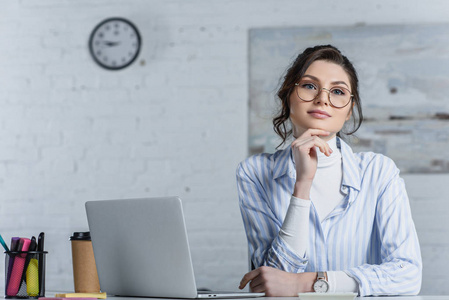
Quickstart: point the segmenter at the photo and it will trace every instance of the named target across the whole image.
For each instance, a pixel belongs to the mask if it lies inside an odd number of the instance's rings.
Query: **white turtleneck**
[[[336,143],[336,136],[327,142],[333,151],[329,157],[320,152],[317,147],[317,170],[312,185],[310,193],[310,200],[302,199],[292,196],[288,210],[282,227],[279,234],[282,239],[300,256],[304,257],[306,255],[309,237],[309,215],[311,202],[313,204],[321,222],[328,216],[345,196],[340,190],[343,176],[342,173],[342,162],[341,153]],[[330,292],[358,292],[358,285],[355,280],[342,271],[327,271],[328,279],[330,287]]]
[[[342,158],[340,150],[336,144],[336,137],[328,141],[328,143],[333,152],[329,157],[325,155],[317,149],[317,159],[318,157],[317,170],[312,185],[310,193],[310,199],[313,204],[321,222],[327,217],[345,196],[340,190],[343,176],[342,171]]]

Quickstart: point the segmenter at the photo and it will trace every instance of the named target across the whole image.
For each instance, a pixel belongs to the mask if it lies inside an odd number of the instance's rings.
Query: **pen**
[[[38,282],[39,286],[38,288],[41,293],[41,294],[45,293],[45,281],[43,280],[44,276],[44,262],[43,264],[44,256],[43,252],[44,250],[44,245],[45,233],[41,232],[38,237],[37,251],[39,252],[39,256],[38,261],[39,261],[38,268]]]
[[[0,233],[0,242],[7,253],[8,251],[9,253],[9,249],[2,236],[1,235]]]

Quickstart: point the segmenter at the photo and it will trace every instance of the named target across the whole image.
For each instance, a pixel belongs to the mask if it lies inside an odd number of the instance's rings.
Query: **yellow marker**
[[[34,258],[31,258],[26,271],[26,278],[27,294],[30,296],[38,296],[39,294],[39,283],[38,260]]]
[[[107,297],[106,291],[101,293],[68,293],[56,294],[55,297],[66,298],[89,298],[106,299]]]

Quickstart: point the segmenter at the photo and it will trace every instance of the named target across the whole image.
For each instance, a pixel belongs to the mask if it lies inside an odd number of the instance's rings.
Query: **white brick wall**
[[[47,234],[47,289],[73,290],[69,238],[73,231],[88,229],[83,205],[86,200],[98,199],[170,195],[180,195],[184,200],[193,258],[199,286],[235,290],[241,277],[247,268],[246,243],[236,197],[234,169],[247,153],[247,82],[247,34],[249,28],[278,26],[349,25],[359,22],[374,24],[446,22],[449,3],[442,1],[374,1],[363,3],[356,1],[289,1],[210,1],[80,0],[10,0],[1,2],[0,17],[0,233],[8,240],[13,236],[30,236],[44,230]],[[445,197],[447,176],[432,175],[417,178],[408,175],[407,182],[412,181],[410,192],[426,265],[423,292],[435,293],[430,286],[430,279],[447,280],[444,269],[448,269],[448,231],[443,221],[449,208]],[[92,28],[103,19],[112,16],[122,16],[137,24],[143,39],[143,48],[138,60],[126,70],[110,72],[98,67],[89,56],[87,41]],[[432,207],[438,207],[439,221],[427,222],[433,215]],[[432,178],[433,186],[421,186],[423,178]],[[438,293],[449,293],[447,284]],[[436,187],[442,188],[440,193],[432,194]],[[0,285],[3,289],[3,275]]]

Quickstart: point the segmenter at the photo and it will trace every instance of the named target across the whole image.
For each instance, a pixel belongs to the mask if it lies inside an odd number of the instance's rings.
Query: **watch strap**
[[[317,274],[317,280],[322,279],[322,280],[326,280],[325,273],[322,271],[318,271]]]

